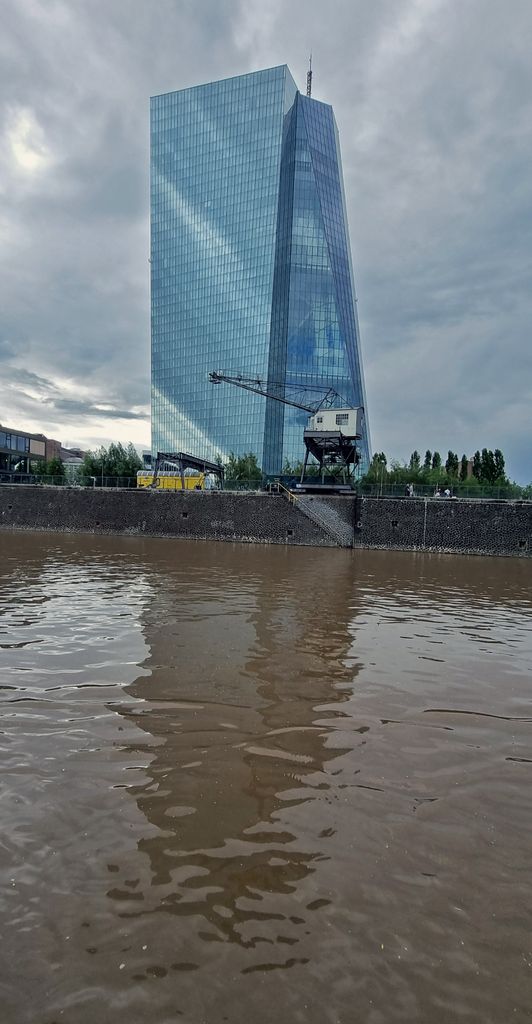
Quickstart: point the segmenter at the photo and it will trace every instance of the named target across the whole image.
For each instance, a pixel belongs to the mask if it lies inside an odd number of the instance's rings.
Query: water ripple
[[[114,538],[0,535],[0,696],[3,769],[0,908],[5,942],[6,1024],[34,1024],[37,1004],[44,1024],[63,1019],[88,1024],[99,1018],[147,1024],[155,1019],[270,1021],[273,1005],[288,1019],[313,1024],[357,1018],[370,1024],[461,1020],[481,1023],[528,1019],[529,1005],[530,806],[532,637],[530,564],[523,560],[247,547]]]

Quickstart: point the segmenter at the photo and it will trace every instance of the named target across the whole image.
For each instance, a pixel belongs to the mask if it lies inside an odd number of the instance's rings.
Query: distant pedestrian
[[[450,498],[451,496],[451,492],[449,488],[447,487],[444,492],[444,496],[447,498]]]
[[[409,496],[412,497],[414,496],[414,487],[413,483],[410,483],[408,486],[409,492]]]

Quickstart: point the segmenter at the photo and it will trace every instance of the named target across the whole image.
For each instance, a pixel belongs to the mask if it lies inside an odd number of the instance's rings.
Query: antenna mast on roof
[[[307,97],[311,97],[312,83],[312,53],[310,53],[309,60],[309,69],[307,73],[307,86],[306,93]]]

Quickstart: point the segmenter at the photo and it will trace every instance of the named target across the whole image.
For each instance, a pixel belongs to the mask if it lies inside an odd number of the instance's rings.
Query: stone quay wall
[[[294,503],[282,495],[253,492],[177,492],[138,490],[90,489],[44,486],[0,485],[0,530],[31,530],[156,536],[189,539],[337,547],[338,540]],[[353,548],[420,550],[529,557],[532,553],[532,503],[517,501],[478,501],[455,499],[328,496],[316,500],[333,508],[335,522],[339,518],[353,527]]]
[[[281,495],[251,492],[189,491],[183,492],[64,487],[20,485],[0,485],[0,529],[34,530],[112,534],[123,534],[264,543],[321,546],[336,546],[334,541]]]
[[[354,546],[368,548],[419,550],[530,557],[532,553],[532,502],[429,498],[381,498],[365,497],[357,501]]]

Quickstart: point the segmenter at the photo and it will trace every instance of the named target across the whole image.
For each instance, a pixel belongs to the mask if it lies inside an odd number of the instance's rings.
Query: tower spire
[[[306,93],[307,97],[311,97],[312,85],[312,51],[309,56],[309,68],[307,72],[307,86]]]

